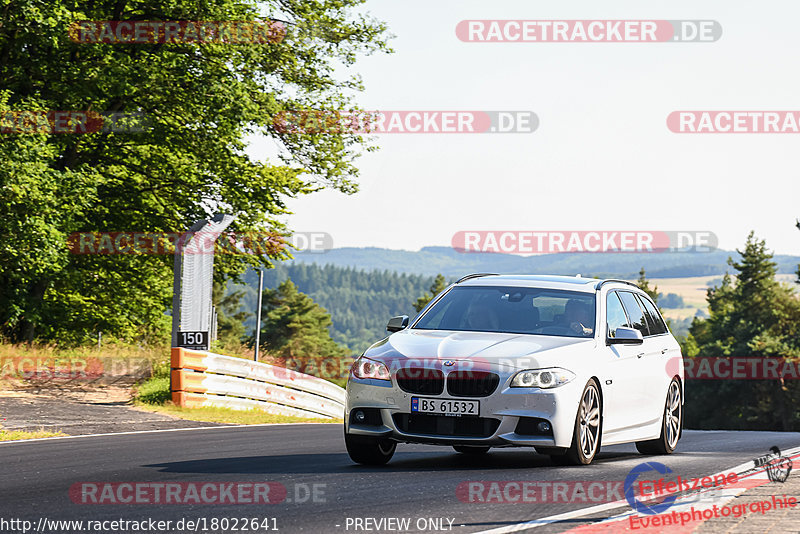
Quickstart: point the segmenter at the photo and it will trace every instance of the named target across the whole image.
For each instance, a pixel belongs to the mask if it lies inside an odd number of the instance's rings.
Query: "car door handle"
[[[646,354],[643,352],[638,354],[637,353],[637,358],[641,358]]]
[[[667,348],[663,349],[662,349],[661,353],[662,355],[667,353],[670,350]]]

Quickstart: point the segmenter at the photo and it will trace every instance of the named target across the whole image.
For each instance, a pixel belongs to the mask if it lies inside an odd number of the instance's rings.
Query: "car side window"
[[[610,339],[616,337],[616,329],[620,327],[630,327],[628,320],[621,302],[616,292],[609,292],[607,296],[606,308],[607,326],[607,334]]]
[[[630,320],[633,327],[641,332],[643,337],[649,336],[650,334],[644,313],[633,293],[626,291],[619,291],[619,296]]]
[[[664,334],[668,332],[668,329],[662,317],[652,302],[648,298],[638,295],[639,300],[644,306],[651,332],[654,335]]]

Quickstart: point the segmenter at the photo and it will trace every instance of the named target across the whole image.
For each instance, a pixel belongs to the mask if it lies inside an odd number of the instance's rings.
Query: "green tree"
[[[446,280],[442,274],[437,274],[437,275],[433,283],[429,289],[429,294],[425,294],[418,298],[413,305],[416,311],[419,312],[437,295],[447,287]]]
[[[358,173],[353,161],[368,145],[362,136],[351,133],[288,133],[276,127],[272,118],[286,110],[334,110],[356,107],[351,96],[362,87],[359,78],[335,66],[353,66],[359,56],[387,49],[384,25],[355,11],[364,0],[206,0],[101,0],[90,2],[74,0],[13,0],[0,6],[0,123],[22,111],[72,110],[145,115],[151,127],[142,132],[99,131],[80,135],[36,133],[0,134],[0,335],[14,342],[40,338],[81,343],[98,330],[127,339],[167,338],[169,320],[162,313],[170,307],[172,259],[165,256],[78,256],[67,253],[66,238],[72,232],[109,231],[175,232],[219,211],[236,215],[235,231],[286,230],[277,217],[287,212],[285,200],[325,188],[354,193]],[[69,27],[78,20],[164,20],[249,21],[265,18],[287,20],[292,29],[280,43],[248,44],[111,44],[71,41]],[[246,155],[247,137],[254,133],[263,133],[284,149],[282,161],[260,161]],[[217,258],[216,277],[239,275],[249,266],[270,265],[269,257],[228,255]],[[288,258],[288,253],[275,251],[271,259]]]
[[[798,268],[796,272],[798,279],[797,277],[796,283],[800,284],[800,264],[798,264]],[[796,223],[796,227],[799,231],[800,229],[800,220],[797,220]]]
[[[246,340],[246,327],[245,322],[252,314],[242,309],[242,300],[245,294],[243,289],[226,290],[228,285],[225,281],[215,280],[212,293],[212,300],[217,312],[217,341],[222,348],[231,347],[239,347]]]
[[[684,300],[680,295],[673,293],[669,293],[665,295],[663,293],[659,293],[658,296],[660,300],[660,308],[671,309],[678,309],[686,307]]]
[[[758,240],[751,232],[737,262],[729,258],[729,264],[736,272],[736,281],[727,273],[720,286],[708,290],[709,318],[705,320],[695,319],[690,330],[697,354],[701,356],[781,358],[790,359],[800,357],[800,300],[793,290],[775,280],[776,265],[763,240]],[[780,380],[745,380],[735,381],[716,380],[687,383],[687,398],[695,398],[687,408],[687,422],[704,428],[718,428],[722,425],[732,428],[787,430],[800,428],[800,414],[797,407],[800,396],[798,385]]]
[[[649,282],[646,277],[645,267],[642,267],[639,273],[639,277],[637,281],[637,286],[641,289],[652,299],[654,303],[658,304],[658,290],[657,286],[650,287]]]
[[[336,342],[347,347],[350,354],[362,352],[384,336],[387,318],[408,313],[409,308],[419,294],[426,290],[433,284],[435,277],[393,272],[382,270],[365,271],[349,267],[340,267],[328,264],[321,266],[313,263],[281,262],[272,269],[264,271],[264,288],[275,288],[287,278],[291,279],[300,291],[307,294],[331,314],[333,323],[331,335]],[[244,283],[229,284],[229,291],[240,289],[244,291],[243,305],[246,310],[255,310],[257,298],[257,272],[251,269],[243,278]],[[248,332],[253,330],[255,321],[252,315],[247,322]]]
[[[332,340],[330,335],[331,317],[329,313],[305,294],[298,291],[294,283],[287,279],[275,289],[264,290],[262,304],[261,346],[271,356],[304,363],[300,366],[307,366],[309,361],[332,360],[342,360],[346,355],[346,351]]]

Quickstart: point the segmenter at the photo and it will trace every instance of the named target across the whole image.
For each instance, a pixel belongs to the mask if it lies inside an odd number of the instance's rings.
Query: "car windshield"
[[[595,324],[595,294],[541,288],[476,286],[457,286],[452,289],[432,306],[412,328],[416,329],[491,332],[545,335],[582,338],[593,336]]]

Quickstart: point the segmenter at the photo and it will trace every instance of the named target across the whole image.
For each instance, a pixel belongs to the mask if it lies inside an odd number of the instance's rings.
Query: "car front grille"
[[[442,372],[436,369],[416,368],[400,368],[396,374],[396,379],[399,387],[404,391],[408,393],[428,395],[438,395],[442,393],[444,389],[444,376]]]
[[[455,371],[447,375],[447,390],[449,395],[461,397],[485,397],[491,395],[497,388],[499,384],[499,377],[497,374],[483,371]]]
[[[454,437],[490,437],[497,429],[500,423],[499,419],[466,416],[462,417],[442,416],[423,414],[394,413],[393,417],[394,423],[401,432],[413,434]]]

